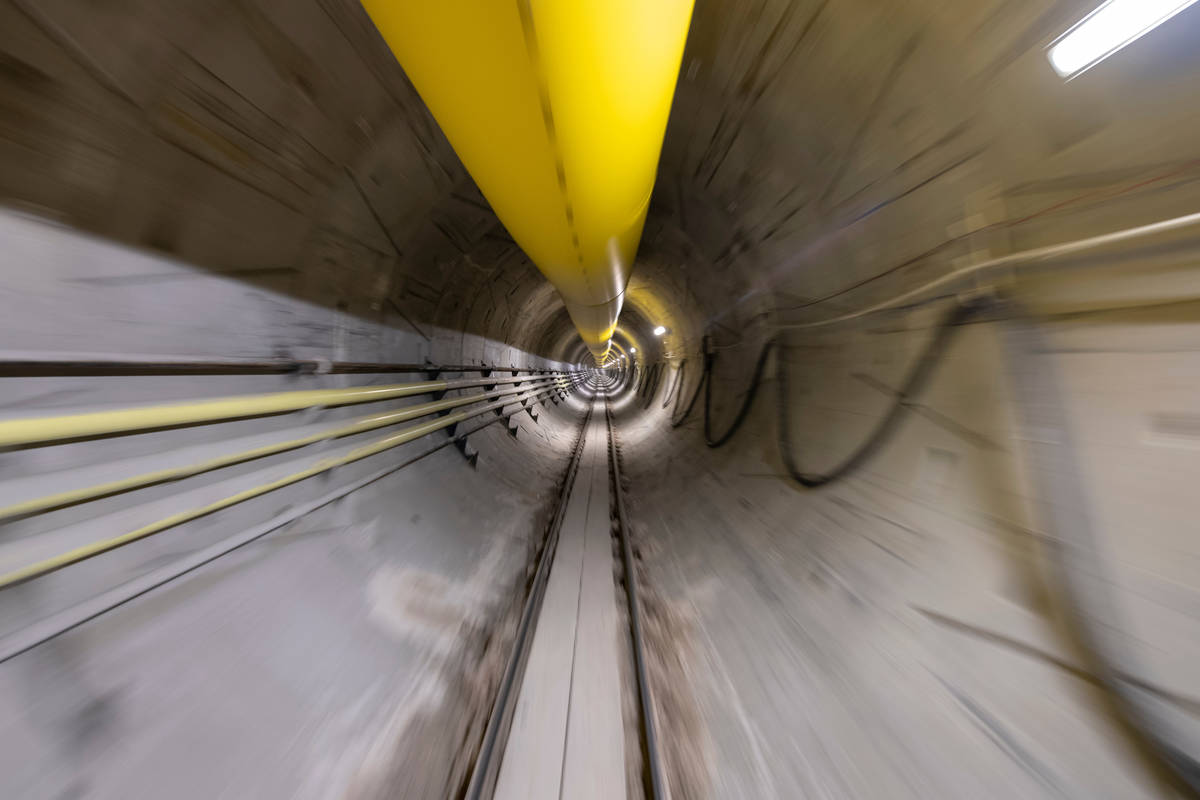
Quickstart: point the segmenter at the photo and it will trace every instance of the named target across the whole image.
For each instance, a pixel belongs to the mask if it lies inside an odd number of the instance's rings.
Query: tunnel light
[[[630,351],[631,353],[635,353],[637,352],[636,348],[632,347],[631,346]]]
[[[666,327],[660,325],[655,328],[653,332],[655,336],[661,336],[667,332]]]
[[[1108,0],[1061,36],[1049,49],[1048,57],[1054,69],[1063,77],[1073,77],[1094,66],[1171,18],[1193,4],[1197,0]]]

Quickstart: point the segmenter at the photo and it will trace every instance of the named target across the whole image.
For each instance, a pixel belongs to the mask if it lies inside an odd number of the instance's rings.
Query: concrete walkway
[[[496,800],[621,800],[626,796],[620,677],[617,646],[620,627],[614,587],[610,519],[607,433],[602,401],[597,398],[588,427],[580,466],[571,492],[497,784]]]

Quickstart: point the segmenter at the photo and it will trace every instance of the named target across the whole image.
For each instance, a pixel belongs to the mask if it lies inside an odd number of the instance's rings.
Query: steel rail
[[[658,740],[654,714],[654,706],[645,662],[643,633],[641,627],[641,606],[638,594],[636,573],[630,536],[631,530],[625,510],[615,430],[607,394],[605,398],[605,410],[608,433],[610,466],[625,577],[626,594],[629,608],[630,629],[633,646],[647,765],[649,776],[650,800],[666,800],[667,796],[659,757]]]
[[[506,743],[519,694],[519,687],[532,646],[535,621],[539,615],[569,498],[578,472],[592,411],[590,404],[580,428],[563,482],[555,512],[543,543],[534,575],[530,583],[510,655],[490,713],[478,754],[464,794],[464,800],[483,800],[493,794],[498,779],[502,753]]]

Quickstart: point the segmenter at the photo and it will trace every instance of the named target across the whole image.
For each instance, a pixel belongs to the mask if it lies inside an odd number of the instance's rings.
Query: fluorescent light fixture
[[[660,325],[655,328],[653,332],[655,336],[661,336],[667,332],[666,327]]]
[[[1048,50],[1049,61],[1058,74],[1065,77],[1073,77],[1087,70],[1168,20],[1198,0],[1108,0],[1056,40]]]

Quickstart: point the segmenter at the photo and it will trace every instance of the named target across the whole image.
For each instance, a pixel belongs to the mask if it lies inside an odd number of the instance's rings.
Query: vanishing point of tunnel
[[[741,800],[1200,798],[1200,2],[1171,0],[0,0],[0,800]]]

